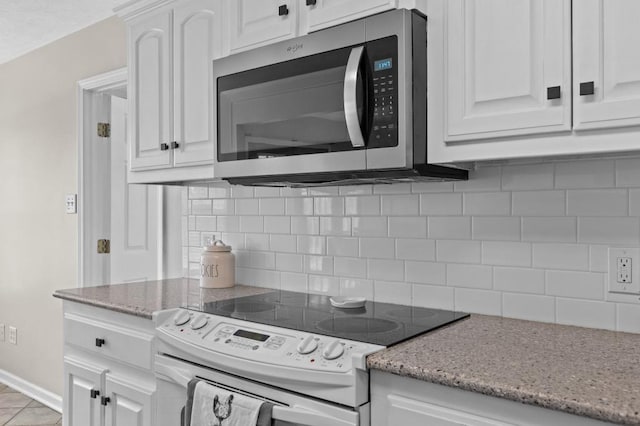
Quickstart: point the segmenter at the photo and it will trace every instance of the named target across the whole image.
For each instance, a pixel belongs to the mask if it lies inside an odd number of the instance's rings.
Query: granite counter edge
[[[88,298],[76,295],[69,294],[61,292],[54,292],[53,297],[74,302],[102,308],[116,312],[131,315],[148,319],[152,319],[153,311],[149,311],[138,307],[115,304],[100,301],[93,298]]]

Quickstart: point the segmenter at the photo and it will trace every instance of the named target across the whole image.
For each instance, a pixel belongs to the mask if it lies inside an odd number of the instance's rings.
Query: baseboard
[[[27,381],[0,368],[0,382],[13,388],[33,399],[54,410],[61,413],[62,411],[62,397],[56,394]]]

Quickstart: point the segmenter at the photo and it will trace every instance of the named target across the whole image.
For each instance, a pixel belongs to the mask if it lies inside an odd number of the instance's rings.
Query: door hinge
[[[111,137],[110,136],[110,123],[98,123],[97,126],[97,131],[98,137],[107,138]]]
[[[101,239],[97,241],[97,253],[100,254],[109,254],[110,252],[110,240],[106,239]]]

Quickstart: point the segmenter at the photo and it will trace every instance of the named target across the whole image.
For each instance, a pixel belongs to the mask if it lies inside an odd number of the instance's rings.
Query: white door
[[[105,426],[155,426],[153,419],[153,398],[154,390],[145,388],[113,375],[107,373],[105,383],[105,393],[110,399],[105,409]]]
[[[64,362],[64,368],[65,382],[64,387],[65,391],[63,415],[63,422],[64,426],[101,426],[103,412],[100,400],[103,380],[106,370],[100,367],[90,365],[65,357]]]
[[[574,78],[574,105],[575,129],[583,129],[640,125],[640,0],[580,0],[573,3]]]
[[[162,186],[152,185],[127,184],[127,122],[127,100],[112,96],[111,107],[111,202],[110,237],[111,241],[110,268],[110,283],[118,283],[159,279],[162,275],[161,247],[162,243]]]
[[[174,139],[178,144],[174,151],[174,166],[209,164],[213,162],[213,146],[211,104],[213,97],[213,82],[209,76],[213,59],[222,56],[222,4],[216,0],[192,0],[177,5],[174,10]]]
[[[443,73],[445,81],[445,141],[456,141],[558,131],[571,129],[571,0],[445,0],[445,56]]]
[[[367,16],[397,7],[397,0],[360,0],[356,1],[350,0],[297,0],[301,2],[300,7],[300,33],[304,34],[324,28],[359,19],[363,17]]]
[[[229,41],[230,45],[228,50],[232,53],[257,47],[294,37],[297,33],[297,16],[298,0],[227,0],[226,4],[229,20]]]
[[[129,27],[129,94],[134,110],[134,116],[132,120],[132,132],[131,169],[135,170],[171,167],[171,139],[170,128],[171,113],[170,109],[171,47],[171,11],[165,11],[140,20]]]

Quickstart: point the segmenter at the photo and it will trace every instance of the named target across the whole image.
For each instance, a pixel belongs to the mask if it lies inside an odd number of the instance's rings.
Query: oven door
[[[156,355],[155,364],[155,372],[157,380],[157,400],[158,414],[157,418],[160,426],[173,426],[180,425],[182,408],[186,405],[187,385],[192,378],[198,378],[206,381],[235,393],[270,402],[274,404],[273,417],[273,426],[369,426],[369,403],[359,407],[358,411],[347,409],[342,406],[323,402],[288,392],[234,376],[162,355]]]

